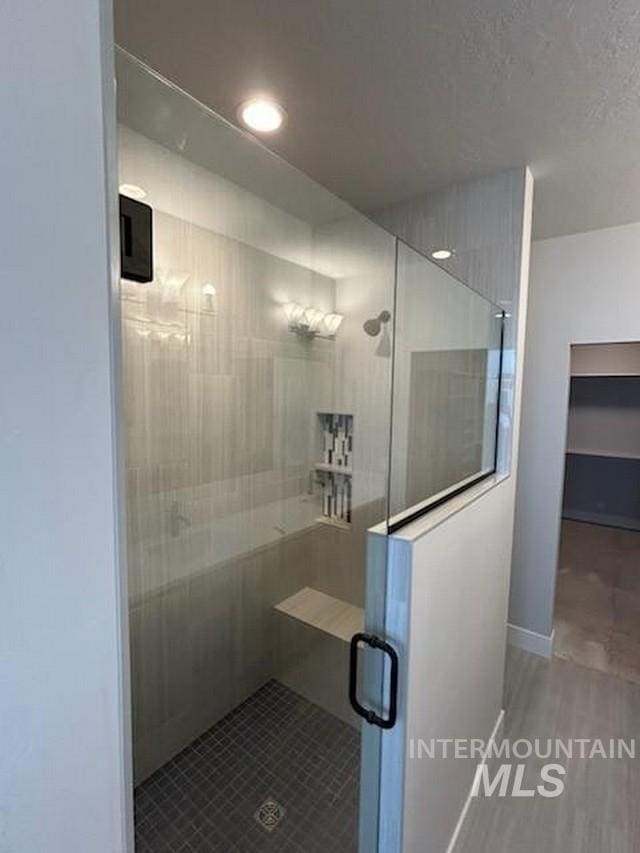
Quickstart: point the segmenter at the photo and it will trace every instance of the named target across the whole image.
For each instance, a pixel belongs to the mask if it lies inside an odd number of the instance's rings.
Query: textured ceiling
[[[257,90],[273,94],[290,112],[286,129],[266,143],[284,157],[360,209],[367,210],[451,183],[529,163],[536,179],[534,218],[535,236],[546,237],[640,220],[640,6],[636,0],[413,0],[115,0],[117,42],[233,122],[238,103]]]

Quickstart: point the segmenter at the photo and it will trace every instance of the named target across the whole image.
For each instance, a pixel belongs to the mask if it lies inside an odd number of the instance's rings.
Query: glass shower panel
[[[122,280],[123,373],[128,504],[128,545],[137,831],[140,848],[146,850],[154,833],[202,836],[215,849],[273,849],[273,835],[302,849],[356,850],[362,725],[348,703],[349,639],[365,625],[366,530],[387,518],[392,330],[396,244],[391,236],[126,54],[118,53],[119,150],[121,191],[143,199],[153,210],[154,278],[148,285]],[[368,683],[362,693],[374,700],[382,685]],[[378,564],[376,578],[384,590],[384,573]]]
[[[399,240],[398,246],[393,405],[393,432],[391,444],[390,509],[394,526],[424,511],[439,500],[495,471],[498,410],[502,361],[503,311],[453,277],[446,271]]]

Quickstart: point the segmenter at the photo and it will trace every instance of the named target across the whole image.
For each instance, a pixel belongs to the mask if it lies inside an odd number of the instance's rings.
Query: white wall
[[[453,838],[474,778],[476,760],[411,760],[411,739],[452,738],[489,738],[501,714],[516,475],[515,466],[510,475],[482,483],[392,536],[388,569],[387,634],[400,651],[402,664],[399,718],[398,726],[383,736],[383,848],[386,853],[446,853]],[[519,318],[515,332],[515,380],[509,429],[502,432],[516,466],[519,432],[533,183],[529,172],[522,171],[519,195],[510,182],[500,204],[491,196],[485,213],[494,223],[513,222],[510,232],[519,234],[502,245],[502,261],[495,270],[518,270],[509,280],[496,284],[513,304],[513,313]],[[401,778],[404,794],[386,786],[386,779]],[[463,192],[454,194],[462,204]],[[484,235],[492,233],[484,222]]]
[[[90,0],[43,3],[38,0],[9,0],[3,4],[0,33],[3,178],[0,206],[0,248],[3,302],[0,321],[2,422],[0,434],[0,625],[2,656],[0,703],[0,849],[9,853],[121,853],[129,823],[123,685],[118,559],[111,324],[110,226],[117,225],[115,185],[106,182],[105,141],[113,114],[110,3]]]
[[[459,513],[449,513],[442,523],[422,534],[416,524],[394,537],[390,559],[394,576],[388,600],[400,621],[390,627],[393,639],[401,642],[407,696],[401,710],[403,730],[394,749],[404,751],[402,846],[389,848],[407,853],[445,853],[466,802],[477,762],[467,759],[411,759],[411,740],[429,743],[432,738],[490,738],[502,708],[507,606],[511,547],[510,526],[514,500],[513,480],[509,477],[488,491],[478,488],[479,498],[470,504],[466,495]],[[394,793],[386,790],[381,800],[387,803]]]
[[[560,524],[569,387],[571,344],[640,340],[640,223],[536,242],[533,246],[520,453],[510,608],[510,623],[542,635],[551,635]]]

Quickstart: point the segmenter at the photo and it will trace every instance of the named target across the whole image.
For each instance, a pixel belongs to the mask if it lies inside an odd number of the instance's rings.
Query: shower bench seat
[[[363,631],[364,623],[364,612],[362,608],[356,606],[309,587],[305,587],[275,606],[275,610],[288,616],[304,624],[308,625],[345,642],[349,642],[355,633]]]

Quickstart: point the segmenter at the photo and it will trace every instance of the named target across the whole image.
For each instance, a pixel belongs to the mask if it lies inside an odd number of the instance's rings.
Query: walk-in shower
[[[121,290],[136,820],[137,850],[354,851],[358,848],[359,785],[373,792],[379,736],[353,712],[348,695],[350,640],[365,628],[384,636],[385,538],[390,512],[396,515],[450,487],[494,469],[502,312],[126,54],[118,54],[119,163],[122,194],[136,196],[153,210],[153,281],[123,280]],[[384,674],[379,650],[357,651],[359,701],[385,716]],[[376,827],[375,796],[364,797],[360,831],[373,852]],[[361,749],[361,723],[368,733]]]

